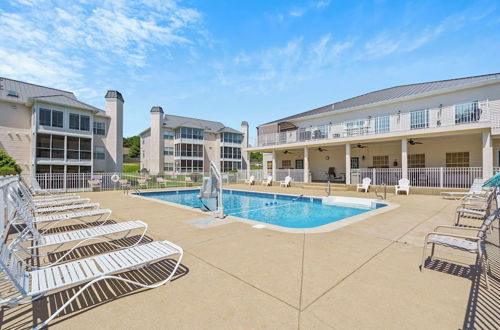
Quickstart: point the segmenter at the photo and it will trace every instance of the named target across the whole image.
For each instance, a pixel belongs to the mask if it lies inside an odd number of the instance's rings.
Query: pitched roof
[[[163,126],[168,128],[187,127],[202,129],[209,132],[216,133],[226,132],[243,134],[242,133],[232,128],[226,126],[220,122],[206,120],[167,114],[164,117]]]
[[[28,103],[32,100],[65,106],[67,106],[90,110],[96,112],[100,115],[105,115],[104,111],[95,107],[80,101],[76,97],[73,92],[66,91],[15,80],[7,78],[0,77],[0,100],[25,104]],[[14,91],[18,96],[12,96],[8,95],[10,91]]]
[[[500,79],[500,73],[490,74],[452,79],[396,86],[368,93],[331,104],[294,115],[286,117],[261,125],[260,126],[292,119],[296,119],[308,116],[334,111],[367,105],[387,101],[391,101],[406,97],[413,96],[424,95],[428,93],[453,88],[465,87],[472,84],[491,80]]]

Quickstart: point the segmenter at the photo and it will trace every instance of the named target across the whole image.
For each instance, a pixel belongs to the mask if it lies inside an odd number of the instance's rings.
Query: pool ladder
[[[376,197],[380,199],[386,200],[387,191],[387,187],[386,183],[382,183],[379,187],[378,185],[375,191]],[[378,190],[380,186],[383,186],[384,188],[384,195],[379,195],[379,194]]]

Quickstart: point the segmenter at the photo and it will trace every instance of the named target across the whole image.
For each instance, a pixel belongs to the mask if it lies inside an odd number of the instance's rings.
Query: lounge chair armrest
[[[452,237],[466,239],[475,241],[479,241],[482,240],[478,237],[474,236],[461,235],[455,234],[451,234],[439,232],[429,232],[426,236],[426,242],[428,238],[428,237],[432,235],[436,235]]]
[[[448,225],[439,225],[434,228],[434,232],[436,232],[439,228],[443,228],[459,230],[465,230],[479,232],[480,230],[479,228],[475,228],[463,227]]]

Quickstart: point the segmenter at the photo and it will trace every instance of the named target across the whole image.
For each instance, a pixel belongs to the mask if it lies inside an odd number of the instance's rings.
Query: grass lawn
[[[124,163],[122,167],[122,172],[125,173],[137,173],[140,167],[140,163]]]

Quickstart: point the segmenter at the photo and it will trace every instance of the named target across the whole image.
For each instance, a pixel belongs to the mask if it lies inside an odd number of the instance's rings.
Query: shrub
[[[0,175],[20,174],[22,170],[20,166],[16,163],[14,159],[8,155],[5,151],[1,150],[0,151]]]

